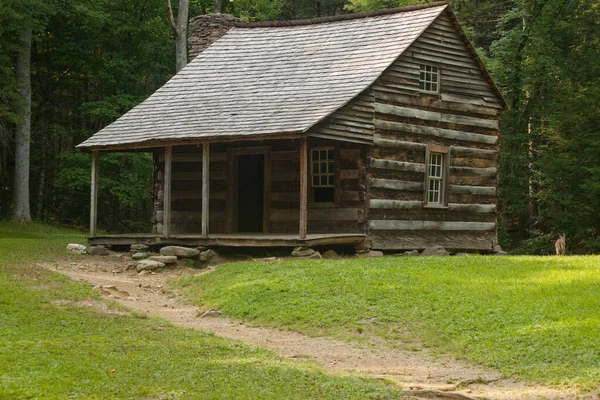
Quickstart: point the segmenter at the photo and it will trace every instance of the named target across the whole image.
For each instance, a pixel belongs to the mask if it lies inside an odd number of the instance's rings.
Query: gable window
[[[425,205],[433,207],[445,207],[447,204],[446,192],[449,162],[449,154],[447,150],[441,149],[434,149],[437,151],[431,151],[427,150],[426,169],[425,194]]]
[[[320,148],[311,150],[311,177],[312,201],[316,203],[333,203],[335,196],[335,153],[333,148]]]
[[[422,91],[435,93],[439,92],[439,68],[431,65],[421,64],[419,70],[419,87]]]

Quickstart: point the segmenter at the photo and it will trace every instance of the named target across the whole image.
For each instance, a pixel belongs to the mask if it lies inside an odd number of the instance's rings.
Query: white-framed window
[[[442,198],[444,162],[444,154],[440,153],[430,153],[429,160],[427,182],[427,204],[442,204]]]
[[[335,150],[332,148],[315,148],[311,150],[311,183],[312,201],[317,203],[334,202],[335,182]]]
[[[427,92],[438,93],[440,86],[440,77],[439,68],[436,66],[424,64],[420,64],[419,69],[419,86],[420,90]]]
[[[426,153],[426,168],[425,181],[424,204],[427,207],[447,207],[447,185],[450,160],[450,155],[449,148],[442,146],[428,146]]]

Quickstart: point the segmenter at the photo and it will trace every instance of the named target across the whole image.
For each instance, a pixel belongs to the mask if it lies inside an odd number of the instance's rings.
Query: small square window
[[[419,73],[419,89],[428,92],[439,92],[439,68],[435,66],[422,64],[421,63]]]

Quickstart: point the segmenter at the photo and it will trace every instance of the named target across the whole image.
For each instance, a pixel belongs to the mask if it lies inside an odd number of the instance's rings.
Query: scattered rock
[[[400,254],[400,256],[419,256],[420,254],[418,250],[411,250]]]
[[[100,245],[96,246],[93,246],[87,247],[85,251],[86,251],[87,254],[92,255],[98,256],[99,255],[106,255],[107,253],[107,251],[105,247]]]
[[[161,262],[165,264],[173,264],[177,262],[177,257],[175,256],[161,256],[153,255],[155,256],[151,256],[147,259],[149,260]]]
[[[200,256],[200,251],[196,249],[178,246],[167,246],[160,249],[160,254],[164,256],[175,256],[179,258],[194,258]]]
[[[370,240],[363,240],[363,241],[356,245],[354,246],[355,250],[370,250],[372,246],[372,244]]]
[[[317,251],[316,251],[307,258],[312,259],[322,259],[322,258],[321,254]]]
[[[376,251],[370,250],[366,252],[357,253],[357,257],[360,258],[375,258],[382,257],[384,256],[383,252],[379,251]]]
[[[141,276],[145,275],[150,274],[150,271],[146,270],[143,270],[139,272],[140,277]]]
[[[66,249],[69,251],[73,252],[77,254],[81,254],[85,253],[86,249],[86,246],[79,244],[68,244]]]
[[[203,252],[209,249],[208,247],[204,246],[198,246],[195,248],[201,252]]]
[[[342,259],[342,257],[337,253],[333,250],[327,250],[322,254],[322,258],[325,259]]]
[[[469,256],[469,253],[458,253],[454,255],[457,256],[462,257]]]
[[[116,258],[121,258],[125,256],[121,253],[113,253],[109,255],[111,256],[109,257]]]
[[[200,261],[205,262],[218,255],[214,250],[210,249],[209,249],[200,253]]]
[[[138,252],[132,255],[132,259],[136,260],[140,260],[145,259],[153,255],[151,254],[153,253],[143,252]]]
[[[221,311],[214,309],[210,309],[199,315],[199,318],[212,317],[217,317],[221,315],[222,314]]]
[[[156,261],[146,259],[141,261],[137,262],[136,271],[139,272],[146,271],[150,271],[155,269],[164,267],[165,265],[164,263]]]
[[[149,246],[142,244],[132,244],[130,247],[130,252],[134,253],[143,252],[149,252],[150,250]]]
[[[449,254],[443,247],[439,245],[435,245],[427,248],[422,251],[420,255],[423,256],[449,256]]]
[[[301,246],[299,247],[295,247],[291,254],[292,256],[297,257],[308,257],[315,253],[315,250],[309,247],[305,247]]]
[[[502,252],[503,252],[503,250],[500,245],[494,245],[493,248],[493,252],[497,253]]]
[[[508,254],[507,252],[503,251],[499,251],[498,253],[497,251],[495,255],[498,256],[507,256]]]
[[[110,290],[117,291],[117,287],[114,285],[105,285],[101,287],[106,290]]]

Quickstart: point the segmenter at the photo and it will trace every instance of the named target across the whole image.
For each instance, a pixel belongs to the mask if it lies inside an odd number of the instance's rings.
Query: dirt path
[[[427,354],[426,350],[412,351],[362,349],[340,341],[310,337],[298,333],[267,328],[253,327],[221,317],[199,317],[198,307],[188,305],[167,289],[167,279],[188,274],[209,273],[210,270],[199,271],[187,268],[166,269],[158,273],[141,275],[126,269],[128,262],[110,257],[89,257],[78,261],[42,265],[45,267],[64,274],[75,280],[84,280],[108,297],[135,311],[162,318],[176,325],[196,329],[270,349],[282,356],[294,359],[312,360],[337,373],[355,371],[373,377],[383,377],[397,382],[415,398],[458,398],[515,399],[572,399],[577,397],[575,393],[561,391],[543,386],[529,385],[502,378],[498,373],[451,359],[436,360]]]

